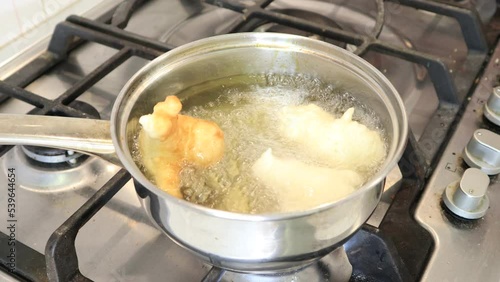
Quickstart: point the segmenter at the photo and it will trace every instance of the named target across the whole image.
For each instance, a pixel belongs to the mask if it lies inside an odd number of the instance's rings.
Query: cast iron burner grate
[[[278,23],[274,23],[266,19],[263,19],[254,17],[243,22],[243,24],[240,23],[237,28],[237,32],[272,32],[292,34],[313,38],[333,44],[342,48],[346,48],[347,42],[335,40],[317,35],[309,31],[297,29],[288,25],[282,25]],[[341,28],[336,22],[329,18],[316,13],[297,9],[281,9],[276,11],[281,14],[290,16],[306,20],[324,26],[334,27],[340,29]],[[382,32],[380,28],[378,32]]]
[[[0,83],[0,102],[13,97],[36,107],[28,114],[45,115],[61,115],[73,117],[92,118],[83,112],[71,107],[71,103],[92,86],[131,57],[136,56],[149,60],[153,59],[175,47],[120,29],[125,27],[134,10],[146,2],[145,0],[126,0],[116,8],[95,21],[76,16],[70,16],[56,27],[47,51]],[[438,124],[435,128],[430,127],[429,131],[441,136],[433,150],[423,148],[410,136],[409,144],[399,165],[404,177],[402,185],[386,216],[378,229],[373,230],[365,226],[359,236],[366,233],[389,243],[384,255],[390,256],[395,263],[398,277],[404,280],[417,280],[421,273],[432,248],[432,237],[411,218],[415,202],[423,188],[428,167],[446,137],[450,122],[440,121],[439,114],[452,108],[455,115],[460,105],[458,91],[467,91],[472,84],[474,76],[458,90],[445,64],[436,57],[416,51],[393,46],[377,39],[383,26],[384,13],[383,0],[375,0],[378,6],[377,23],[370,35],[355,34],[333,27],[319,25],[266,9],[274,0],[260,0],[249,6],[233,0],[209,0],[205,2],[242,13],[242,22],[233,32],[244,26],[246,21],[256,18],[316,34],[323,37],[357,46],[356,53],[361,55],[370,50],[397,57],[426,67],[439,97],[440,105],[432,124]],[[48,242],[44,256],[20,242],[15,245],[20,257],[29,258],[18,262],[14,275],[19,278],[34,281],[91,281],[80,273],[75,246],[75,239],[79,229],[89,221],[131,178],[127,171],[120,170],[62,225],[53,233]],[[119,50],[114,55],[53,101],[23,89],[47,71],[66,59],[69,52],[84,42],[94,42]],[[469,50],[467,65],[477,65],[476,74],[488,50],[477,14],[467,9],[452,5],[425,0],[399,0],[399,4],[455,18],[460,26]],[[361,279],[376,281],[381,279],[373,269],[367,269],[352,253],[350,257],[354,270],[353,281]],[[202,281],[220,281],[224,274],[224,270],[213,267]],[[0,248],[1,267],[5,267],[7,254],[5,248]],[[7,244],[8,236],[0,232],[0,244]],[[0,156],[6,153],[13,146],[2,146]],[[381,256],[377,262],[383,262]]]

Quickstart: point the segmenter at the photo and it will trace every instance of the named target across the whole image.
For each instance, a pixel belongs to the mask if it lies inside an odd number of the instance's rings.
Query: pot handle
[[[0,114],[0,144],[5,145],[29,145],[56,148],[77,151],[86,154],[96,155],[116,165],[122,166],[116,154],[112,141],[110,129],[110,122],[105,120],[48,116],[22,115]]]

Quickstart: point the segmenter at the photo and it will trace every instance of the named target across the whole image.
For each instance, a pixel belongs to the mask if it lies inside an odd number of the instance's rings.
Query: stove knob
[[[471,167],[478,168],[489,175],[494,175],[500,173],[500,135],[484,129],[477,129],[464,150],[463,157],[464,161]]]
[[[486,174],[477,168],[469,168],[464,173],[460,181],[448,185],[443,194],[443,202],[450,211],[463,218],[470,219],[477,219],[483,217],[489,206],[489,199],[486,193],[490,180]]]
[[[485,106],[484,115],[485,117],[493,123],[500,126],[500,87],[495,87]]]

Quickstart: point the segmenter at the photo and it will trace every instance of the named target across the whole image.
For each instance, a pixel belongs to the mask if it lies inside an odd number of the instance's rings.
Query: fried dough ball
[[[180,100],[175,96],[167,96],[164,102],[157,103],[152,114],[142,116],[138,122],[143,126],[139,136],[139,146],[145,167],[153,176],[158,187],[176,197],[183,198],[179,187],[181,170],[186,166],[207,167],[217,162],[223,157],[224,149],[224,134],[217,124],[213,122],[179,114],[182,108]]]

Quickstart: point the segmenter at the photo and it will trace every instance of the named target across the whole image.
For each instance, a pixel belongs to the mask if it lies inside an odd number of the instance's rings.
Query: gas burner
[[[293,34],[318,39],[333,44],[342,48],[346,48],[346,43],[321,36],[308,32],[268,21],[264,19],[255,18],[255,19],[250,20],[238,31],[245,32],[273,32]],[[342,29],[336,22],[327,17],[317,13],[309,11],[296,9],[274,9],[273,11],[286,15],[309,21],[316,24]]]
[[[330,281],[334,282],[341,281],[348,281],[351,277],[353,271],[353,267],[349,261],[348,256],[344,247],[340,247],[329,254],[317,262],[297,270],[283,273],[284,272],[264,274],[254,274],[230,272],[228,271],[224,273],[220,281],[224,282],[229,281],[240,281],[249,282],[253,281],[274,282],[297,281]]]
[[[35,146],[21,146],[22,150],[27,157],[36,162],[36,164],[44,164],[48,165],[59,164],[67,164],[71,166],[76,166],[82,163],[88,156],[74,151],[68,150]],[[89,116],[95,118],[100,118],[99,112],[95,108],[89,104],[84,102],[75,100],[69,105],[72,107],[80,111],[85,113]]]
[[[72,165],[66,162],[51,164],[35,161],[26,155],[26,149],[21,146],[17,146],[5,154],[0,165],[4,169],[10,167],[14,167],[18,175],[29,175],[29,177],[23,177],[18,179],[18,185],[27,191],[22,193],[34,192],[41,193],[56,193],[66,191],[78,191],[89,187],[98,180],[100,175],[104,172],[112,172],[116,173],[119,168],[97,157],[92,158],[84,155],[77,159],[77,165]],[[6,176],[3,173],[0,177],[0,181],[8,181],[1,178]]]
[[[261,274],[239,273],[229,271],[225,271],[217,268],[212,270],[206,277],[210,277],[219,276],[221,282],[238,281],[248,282],[257,281],[274,282],[297,281],[328,281],[333,282],[342,281],[350,281],[354,282],[363,281],[406,281],[410,280],[406,269],[402,268],[399,264],[397,254],[393,251],[391,247],[384,242],[383,238],[369,230],[362,228],[349,239],[342,247],[338,248],[316,262],[294,271],[275,273]]]
[[[22,150],[26,156],[40,163],[49,164],[54,164],[67,163],[70,165],[75,165],[82,162],[79,162],[80,157],[84,156],[83,154],[72,151],[59,149],[42,147],[34,146],[29,146],[21,146]]]

